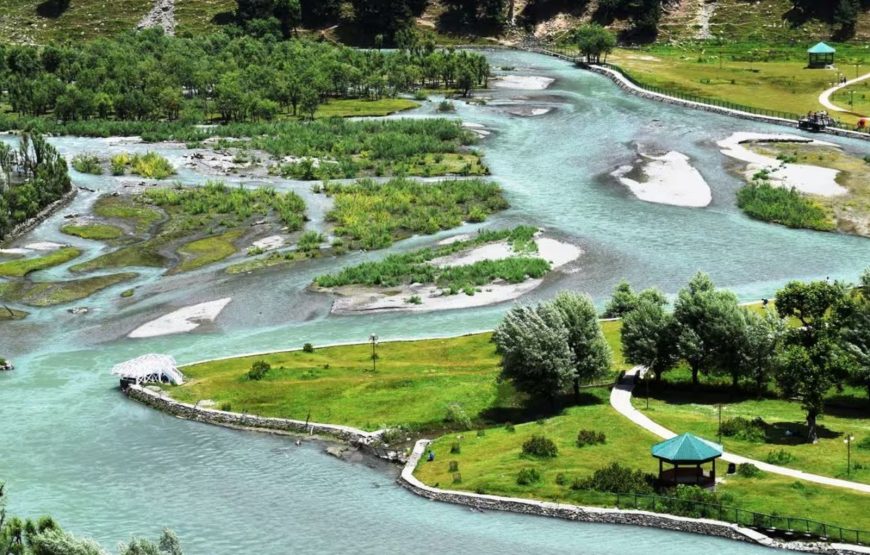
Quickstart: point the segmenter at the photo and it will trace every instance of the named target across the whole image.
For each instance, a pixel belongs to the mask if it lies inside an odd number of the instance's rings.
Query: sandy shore
[[[279,235],[272,235],[256,241],[252,243],[253,247],[261,249],[265,251],[272,250],[282,247],[285,243],[285,239]]]
[[[736,133],[717,143],[721,148],[721,152],[727,156],[747,163],[745,174],[747,181],[751,181],[753,176],[761,170],[767,170],[769,174],[768,180],[773,186],[794,188],[802,193],[829,197],[848,194],[848,190],[835,182],[839,170],[804,164],[791,164],[754,152],[745,146],[746,144],[772,142],[792,142],[812,145],[838,147],[835,144],[793,135],[781,134]]]
[[[412,284],[388,289],[363,286],[343,286],[330,291],[337,295],[332,307],[332,313],[341,314],[391,310],[420,311],[444,310],[485,306],[513,300],[531,291],[543,283],[543,279],[530,279],[518,284],[514,284],[498,281],[482,287],[473,296],[462,293],[454,295],[444,294],[439,287],[429,284]],[[429,263],[443,267],[469,265],[482,260],[498,260],[518,256],[505,240],[433,260]],[[528,255],[548,260],[553,270],[560,268],[578,259],[583,251],[575,245],[539,235],[535,240],[538,247],[538,253]],[[462,235],[444,240],[440,244],[448,244],[468,237]],[[413,297],[419,297],[419,304],[407,302]]]
[[[555,80],[551,78],[540,76],[529,76],[507,75],[494,81],[493,85],[498,88],[525,90],[546,90]]]
[[[176,310],[141,326],[128,334],[128,338],[147,338],[189,332],[195,330],[204,322],[213,322],[230,302],[232,298],[224,298],[217,300],[198,304]]]
[[[700,173],[692,166],[688,157],[680,152],[672,151],[660,156],[652,156],[641,153],[643,160],[639,170],[643,177],[643,181],[632,179],[628,175],[635,170],[635,166],[623,166],[611,174],[630,190],[638,199],[648,202],[687,207],[706,207],[712,202],[711,189]]]

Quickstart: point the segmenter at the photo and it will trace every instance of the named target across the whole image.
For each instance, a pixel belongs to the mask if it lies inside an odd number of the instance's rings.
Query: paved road
[[[864,75],[828,89],[819,95],[819,103],[823,105],[827,109],[831,111],[845,113],[855,113],[850,110],[844,109],[834,104],[829,100],[832,94],[841,89],[863,81],[869,79],[870,79],[870,72]]]
[[[631,402],[632,392],[634,388],[634,378],[637,373],[643,370],[643,367],[637,366],[626,372],[625,377],[612,389],[610,401],[613,408],[636,424],[663,438],[668,439],[678,434],[656,423],[633,407]],[[726,452],[722,455],[723,460],[737,464],[750,463],[764,471],[820,484],[837,487],[870,494],[870,484],[865,484],[807,473],[802,471],[775,465]]]

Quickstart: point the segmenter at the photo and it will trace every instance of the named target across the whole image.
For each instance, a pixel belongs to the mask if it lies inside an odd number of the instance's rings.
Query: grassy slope
[[[75,40],[86,40],[100,36],[115,35],[127,30],[134,29],[141,18],[149,12],[153,3],[149,0],[73,0],[67,10],[61,14],[52,14],[40,15],[39,6],[48,3],[31,0],[3,0],[0,10],[0,36],[2,41],[27,42],[39,42]]]
[[[78,249],[73,247],[66,247],[54,251],[47,255],[34,258],[21,259],[0,263],[0,276],[7,277],[23,277],[32,272],[56,266],[67,262],[79,256],[82,252]]]

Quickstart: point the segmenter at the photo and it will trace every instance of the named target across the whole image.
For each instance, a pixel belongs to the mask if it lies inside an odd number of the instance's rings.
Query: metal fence
[[[611,493],[612,499],[618,508],[642,510],[696,518],[707,518],[732,523],[757,530],[767,535],[792,539],[806,539],[830,542],[840,542],[861,545],[870,545],[870,531],[851,529],[803,518],[756,512],[720,504],[715,504],[664,496],[645,494],[627,494]]]

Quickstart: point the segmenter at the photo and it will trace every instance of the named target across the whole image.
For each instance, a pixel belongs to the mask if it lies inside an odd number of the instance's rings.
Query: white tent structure
[[[121,378],[123,382],[139,384],[145,383],[168,382],[180,386],[184,381],[183,374],[178,370],[176,361],[172,356],[157,354],[147,354],[116,365],[112,368],[111,373]]]

